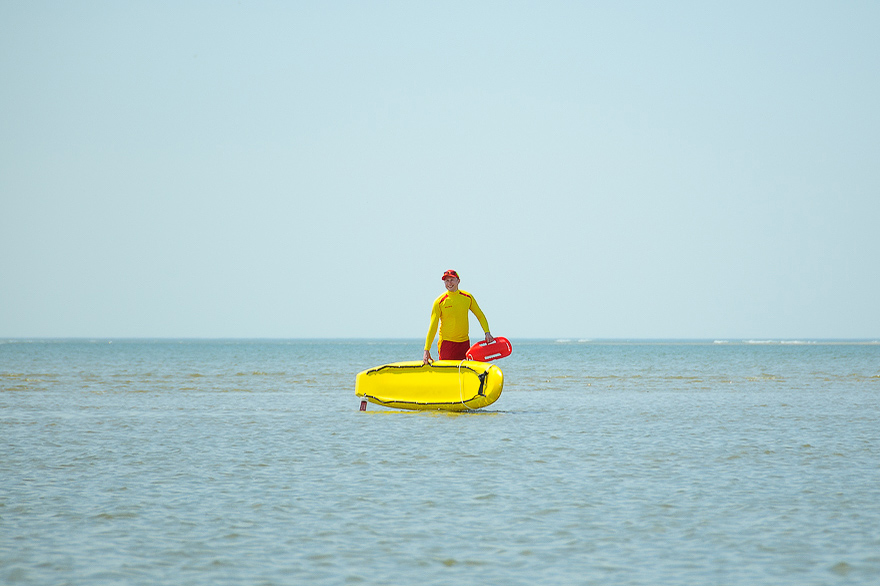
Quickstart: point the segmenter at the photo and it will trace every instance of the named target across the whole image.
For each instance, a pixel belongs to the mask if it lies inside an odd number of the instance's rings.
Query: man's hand
[[[424,352],[423,361],[423,365],[433,364],[433,360],[430,353],[430,350],[425,350]]]
[[[485,339],[486,343],[490,344],[494,342],[494,338],[488,331],[485,335]]]

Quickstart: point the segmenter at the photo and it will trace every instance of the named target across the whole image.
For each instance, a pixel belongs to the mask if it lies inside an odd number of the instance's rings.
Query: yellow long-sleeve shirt
[[[432,304],[431,321],[424,349],[429,351],[439,327],[439,336],[441,341],[446,340],[452,342],[462,342],[469,339],[468,311],[474,312],[485,334],[489,332],[488,322],[473,296],[464,291],[459,290],[454,292],[447,292],[438,297]]]

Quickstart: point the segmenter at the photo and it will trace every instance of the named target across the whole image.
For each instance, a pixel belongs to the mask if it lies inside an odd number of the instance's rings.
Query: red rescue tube
[[[512,352],[512,347],[510,341],[503,337],[495,337],[493,343],[488,343],[485,341],[475,343],[467,352],[467,359],[477,361],[486,362],[509,356]]]

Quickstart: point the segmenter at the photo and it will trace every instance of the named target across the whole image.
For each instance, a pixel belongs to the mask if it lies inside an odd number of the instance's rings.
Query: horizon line
[[[761,336],[739,337],[601,337],[555,336],[553,337],[521,337],[513,339],[523,341],[566,343],[639,342],[695,342],[719,344],[730,343],[818,343],[845,342],[880,343],[880,337],[785,337]],[[0,342],[39,341],[383,341],[416,342],[424,339],[420,337],[362,337],[358,336],[340,337],[260,337],[238,336],[0,336]]]

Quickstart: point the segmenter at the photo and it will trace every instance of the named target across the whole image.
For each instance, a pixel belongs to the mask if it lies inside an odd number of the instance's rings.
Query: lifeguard
[[[464,360],[470,347],[469,335],[468,312],[472,312],[477,318],[485,334],[485,341],[489,343],[495,341],[490,333],[487,320],[473,296],[465,291],[459,290],[460,277],[455,270],[447,270],[442,277],[447,291],[437,298],[432,305],[431,320],[424,350],[423,365],[434,362],[429,351],[439,327],[438,351],[440,360]]]

